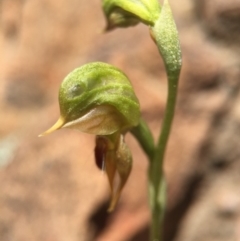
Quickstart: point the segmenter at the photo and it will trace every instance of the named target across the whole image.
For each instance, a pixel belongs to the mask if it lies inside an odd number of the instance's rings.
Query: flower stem
[[[167,73],[168,83],[168,94],[165,112],[162,127],[155,150],[153,159],[150,163],[149,168],[149,192],[150,204],[152,216],[152,220],[150,232],[150,241],[162,241],[163,233],[162,231],[164,214],[166,207],[166,184],[163,169],[163,163],[173,119],[176,102],[178,83],[181,67],[181,53],[178,34],[171,10],[168,0],[165,0],[159,17],[154,26],[150,28],[151,33],[156,42],[159,51],[163,59]]]
[[[178,82],[181,68],[181,53],[177,29],[168,0],[165,0],[161,7],[158,0],[143,0],[133,1],[123,0],[119,1],[103,0],[103,6],[108,19],[113,26],[114,27],[118,26],[123,27],[132,26],[140,21],[146,24],[150,27],[150,33],[158,48],[159,52],[163,59],[167,73],[168,83],[168,94],[165,113],[162,126],[161,135],[160,133],[156,146],[154,143],[151,132],[145,122],[141,121],[139,125],[132,130],[132,134],[136,137],[149,159],[149,168],[148,172],[149,186],[149,199],[152,217],[150,241],[161,241],[163,236],[162,231],[163,220],[166,203],[166,183],[164,178],[163,163],[174,114],[176,102]],[[118,8],[122,8],[122,12],[117,12],[118,19],[110,18]],[[116,21],[120,18],[121,21]]]
[[[154,140],[151,132],[146,122],[142,119],[140,119],[139,125],[135,127],[131,130],[131,132],[135,137],[138,141],[142,148],[146,154],[150,162],[151,161],[152,161],[154,157],[155,148],[154,145]]]
[[[162,240],[162,230],[164,214],[166,206],[166,184],[163,169],[163,162],[169,136],[173,119],[177,93],[177,84],[172,85],[169,81],[168,92],[167,105],[162,127],[162,131],[157,144],[154,155],[153,161],[150,162],[149,169],[149,192],[150,202],[152,217],[152,221],[150,233],[150,241],[158,241]]]

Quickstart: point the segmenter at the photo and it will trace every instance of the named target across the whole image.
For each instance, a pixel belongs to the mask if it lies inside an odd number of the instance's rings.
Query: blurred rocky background
[[[43,138],[36,137],[53,124],[59,115],[58,102],[58,88],[63,78],[76,67],[91,61],[102,61],[113,64],[122,69],[131,79],[142,106],[142,115],[149,124],[156,138],[160,129],[159,121],[163,117],[166,94],[166,78],[163,64],[145,26],[141,25],[133,28],[116,30],[103,35],[105,23],[100,0],[0,0],[0,241],[148,241],[149,216],[147,193],[147,159],[135,140],[131,135],[127,135],[127,140],[133,152],[134,162],[132,173],[115,212],[108,214],[109,189],[105,175],[95,167],[93,152],[95,137],[72,130],[62,130]],[[183,65],[176,114],[166,157],[165,167],[168,183],[168,207],[165,222],[165,241],[240,241],[240,68],[240,0],[170,0],[180,35],[183,57]]]

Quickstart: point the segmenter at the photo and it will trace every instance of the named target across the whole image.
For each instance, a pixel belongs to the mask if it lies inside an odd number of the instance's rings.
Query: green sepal
[[[55,130],[66,127],[67,128],[77,129],[84,132],[97,135],[109,135],[118,131],[125,132],[135,126],[138,125],[140,117],[140,109],[139,102],[135,94],[132,86],[128,78],[123,72],[111,65],[99,62],[85,64],[83,66],[72,71],[63,81],[60,87],[59,94],[60,117],[55,125],[43,134],[47,134]]]
[[[141,22],[152,27],[159,15],[160,10],[160,6],[157,0],[103,0],[103,5],[102,3],[103,8],[107,21],[107,25],[106,30],[110,30],[119,27],[126,27],[133,26]]]

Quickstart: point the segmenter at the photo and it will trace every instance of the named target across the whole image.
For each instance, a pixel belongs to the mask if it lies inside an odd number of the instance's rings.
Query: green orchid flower
[[[111,192],[111,202],[109,207],[109,211],[113,210],[120,196],[122,190],[126,182],[131,171],[132,161],[131,153],[124,139],[125,134],[133,127],[138,125],[140,117],[140,109],[138,100],[134,92],[131,84],[126,75],[116,68],[108,64],[97,62],[85,65],[72,71],[63,81],[60,87],[59,94],[60,116],[57,122],[49,129],[39,136],[43,136],[61,128],[69,128],[96,135],[95,159],[97,164],[104,168],[107,174],[109,180]],[[118,183],[114,180],[118,178]]]

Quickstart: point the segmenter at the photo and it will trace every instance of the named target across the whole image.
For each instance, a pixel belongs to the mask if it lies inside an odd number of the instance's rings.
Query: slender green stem
[[[164,175],[163,170],[163,162],[168,140],[174,115],[174,111],[176,103],[178,81],[179,71],[168,73],[168,94],[166,108],[162,127],[161,136],[160,134],[156,147],[154,144],[153,138],[151,133],[146,123],[142,119],[138,126],[131,130],[132,133],[138,141],[141,146],[145,152],[149,159],[149,195],[152,217],[152,221],[150,233],[150,241],[158,241],[162,240],[162,235],[163,221],[166,204],[166,184]]]
[[[152,162],[150,162],[149,171],[149,181],[150,201],[152,216],[152,221],[150,233],[150,241],[154,240],[159,241],[159,237],[162,238],[162,233],[163,219],[165,210],[166,202],[166,185],[163,170],[163,162],[169,136],[173,119],[177,93],[177,84],[172,85],[170,80],[169,82],[168,91],[168,95],[166,109],[162,127],[162,131],[155,149],[154,157]]]
[[[140,145],[146,154],[150,162],[151,161],[152,161],[154,157],[155,148],[154,145],[154,140],[151,132],[148,126],[144,120],[142,119],[140,119],[139,125],[132,129],[131,132],[135,137],[138,141]]]
[[[162,226],[166,202],[166,184],[164,179],[163,166],[163,162],[169,136],[174,115],[174,111],[176,102],[178,82],[181,66],[181,52],[179,42],[178,34],[170,6],[168,0],[165,0],[161,7],[158,0],[140,0],[136,1],[120,0],[104,0],[103,6],[108,17],[116,10],[116,7],[122,7],[124,11],[122,12],[121,17],[122,22],[112,21],[115,19],[110,19],[114,27],[119,26],[124,27],[133,25],[130,20],[141,21],[149,26],[151,35],[155,41],[164,62],[168,79],[168,94],[166,108],[161,133],[155,146],[150,132],[146,124],[142,122],[132,131],[133,135],[136,137],[149,159],[149,199],[151,208],[152,218],[150,241],[162,241]],[[130,15],[132,18],[128,19]]]
[[[156,146],[153,160],[150,164],[149,169],[149,194],[152,217],[152,221],[150,233],[150,241],[158,241],[162,240],[163,234],[162,230],[163,224],[163,219],[166,206],[166,184],[163,171],[163,163],[173,119],[176,102],[178,82],[181,68],[181,53],[177,29],[172,14],[171,9],[167,0],[165,0],[159,18],[150,30],[155,40],[160,53],[164,61],[168,79],[168,94],[164,118],[163,121],[161,133]]]

